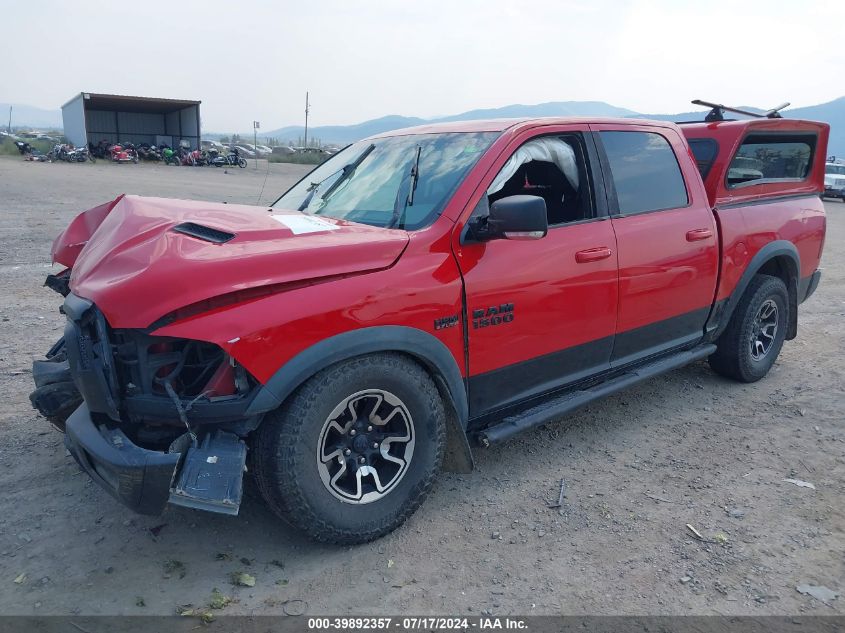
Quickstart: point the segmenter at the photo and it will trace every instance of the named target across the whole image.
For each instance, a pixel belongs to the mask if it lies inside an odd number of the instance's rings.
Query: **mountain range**
[[[12,108],[11,115],[11,123],[12,127],[25,126],[36,128],[62,129],[62,117],[61,110],[46,110],[23,104],[0,103],[0,129],[5,130],[9,122],[10,116],[10,107]]]
[[[531,105],[513,104],[496,108],[470,110],[459,114],[432,118],[425,118],[390,115],[356,124],[343,126],[318,126],[309,128],[309,136],[320,139],[324,143],[346,144],[373,135],[396,129],[438,122],[445,122],[478,119],[560,116],[591,116],[628,117],[638,115],[635,111],[614,106],[603,102],[583,101],[571,101],[569,102],[551,102]],[[267,136],[282,139],[297,139],[304,135],[304,126],[293,125],[263,133]]]
[[[309,128],[309,136],[325,143],[347,144],[372,135],[396,129],[430,123],[477,119],[558,116],[585,116],[630,117],[671,121],[688,121],[703,120],[707,109],[673,114],[655,114],[641,113],[602,102],[566,101],[530,105],[514,104],[496,108],[472,110],[458,114],[427,119],[394,115],[387,116],[352,125],[338,126],[318,126]],[[827,103],[805,107],[787,109],[783,111],[784,117],[823,121],[831,125],[828,153],[845,157],[845,96]],[[303,137],[304,126],[287,126],[263,133],[267,136],[282,139],[297,139]],[[746,110],[763,112],[756,108],[742,107]],[[746,118],[739,115],[728,114],[732,118]]]

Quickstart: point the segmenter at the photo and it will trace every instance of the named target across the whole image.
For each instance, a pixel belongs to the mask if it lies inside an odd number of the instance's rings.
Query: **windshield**
[[[274,203],[273,207],[299,210],[305,213],[331,217],[376,226],[413,230],[425,227],[439,215],[465,175],[497,137],[498,133],[475,133],[424,134],[379,138],[357,142],[336,154],[309,174]]]
[[[827,164],[825,169],[825,173],[828,174],[845,175],[845,165]]]

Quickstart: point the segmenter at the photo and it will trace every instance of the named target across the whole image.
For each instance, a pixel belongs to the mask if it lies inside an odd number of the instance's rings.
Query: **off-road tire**
[[[776,360],[783,345],[790,317],[788,292],[784,282],[779,278],[767,275],[756,275],[750,283],[733,313],[726,329],[717,341],[717,351],[708,358],[710,366],[716,373],[741,382],[749,383],[758,381],[767,374]],[[771,299],[777,307],[777,329],[771,346],[762,358],[756,359],[752,356],[751,341],[755,326],[755,320],[762,306]]]
[[[400,526],[424,501],[442,464],[446,434],[446,417],[442,400],[432,379],[422,367],[403,355],[390,353],[380,353],[360,357],[336,364],[316,374],[299,388],[279,409],[267,415],[252,439],[252,454],[255,479],[267,504],[279,517],[317,541],[344,545],[364,543],[385,535]],[[390,491],[381,498],[369,503],[357,504],[345,502],[333,495],[320,477],[316,457],[319,437],[328,417],[335,407],[353,394],[368,389],[380,389],[393,394],[401,400],[413,419],[415,442],[413,453],[404,475]]]

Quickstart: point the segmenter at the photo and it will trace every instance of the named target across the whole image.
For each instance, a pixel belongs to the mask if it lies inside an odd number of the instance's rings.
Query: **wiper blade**
[[[326,200],[337,188],[342,182],[348,179],[357,168],[375,148],[375,144],[370,144],[356,160],[351,163],[346,165],[340,170],[341,174],[338,178],[326,191],[321,197],[321,200]],[[303,212],[307,210],[311,203],[316,193],[325,181],[329,179],[339,172],[335,171],[324,179],[318,182],[311,182],[308,190],[308,194],[300,205],[297,210]]]
[[[405,179],[401,183],[395,199],[392,217],[385,228],[394,228],[399,222],[408,206],[413,206],[415,190],[416,190],[419,178],[419,165],[422,146],[417,146],[414,160],[410,171],[409,178]],[[408,183],[407,188],[407,194],[405,185],[406,181]]]
[[[341,176],[331,185],[321,197],[322,200],[326,200],[340,185],[348,179],[375,148],[375,144],[370,144],[355,161],[343,167]]]
[[[310,204],[316,192],[319,188],[323,181],[319,182],[311,182],[308,189],[308,194],[300,205],[297,210],[301,212],[306,210]]]
[[[411,172],[411,184],[407,202],[407,206],[413,206],[415,192],[419,178],[419,165],[422,147],[418,145],[414,162]]]

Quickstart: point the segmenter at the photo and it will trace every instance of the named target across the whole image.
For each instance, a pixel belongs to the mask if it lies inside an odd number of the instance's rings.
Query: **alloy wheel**
[[[400,399],[393,394],[379,389],[368,389],[351,395],[338,404],[326,419],[318,440],[316,457],[318,470],[323,483],[333,496],[348,503],[364,504],[379,500],[391,492],[399,483],[407,471],[413,456],[415,440],[414,424],[408,409]]]
[[[752,331],[750,341],[750,350],[752,359],[756,361],[762,360],[769,352],[772,348],[777,334],[779,324],[778,321],[779,313],[777,305],[773,299],[767,299],[759,308],[752,324]]]

